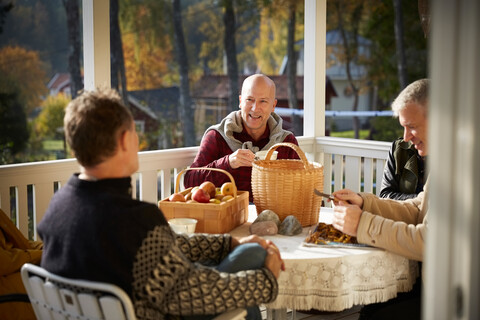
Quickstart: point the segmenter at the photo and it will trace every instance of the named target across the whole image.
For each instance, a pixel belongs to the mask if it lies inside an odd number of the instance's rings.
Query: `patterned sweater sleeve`
[[[231,237],[229,234],[221,235],[217,235],[196,233],[192,235],[180,234],[176,234],[176,243],[181,252],[192,262],[213,261],[218,264],[227,256],[230,251],[231,241]]]
[[[138,253],[134,266],[134,273],[135,308],[138,318],[155,318],[157,312],[160,318],[164,314],[179,315],[208,314],[216,314],[242,307],[246,307],[274,301],[278,293],[278,284],[273,274],[267,268],[229,273],[220,272],[213,268],[205,267],[190,261],[174,243],[175,237],[172,231],[166,226],[159,226],[152,231],[144,241]],[[194,250],[201,250],[201,248],[190,248]]]

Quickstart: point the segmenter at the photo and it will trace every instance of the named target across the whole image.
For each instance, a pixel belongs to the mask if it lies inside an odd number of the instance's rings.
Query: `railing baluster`
[[[47,209],[51,199],[54,193],[54,181],[49,183],[39,183],[33,186],[33,223],[35,226],[40,222],[44,215]],[[34,240],[37,240],[36,228],[34,228],[33,237]]]
[[[373,159],[371,158],[365,158],[364,161],[363,177],[364,181],[364,185],[363,192],[367,192],[372,193],[373,191],[373,179],[374,181],[373,172]]]

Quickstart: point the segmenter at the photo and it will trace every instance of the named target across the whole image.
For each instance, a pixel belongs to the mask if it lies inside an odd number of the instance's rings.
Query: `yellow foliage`
[[[42,106],[42,110],[39,115],[35,121],[35,131],[39,137],[48,138],[53,138],[62,136],[61,133],[61,128],[63,128],[63,120],[65,112],[65,108],[71,99],[60,93],[56,96],[48,96],[48,98],[43,101]]]
[[[41,99],[47,92],[46,84],[47,80],[43,64],[39,57],[38,52],[27,50],[21,47],[14,47],[8,46],[0,49],[0,92],[7,93],[18,92],[20,100],[24,105],[24,109],[27,113],[31,111],[36,107],[40,105]]]

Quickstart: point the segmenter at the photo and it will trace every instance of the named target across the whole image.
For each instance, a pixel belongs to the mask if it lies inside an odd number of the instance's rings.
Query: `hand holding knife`
[[[318,196],[320,196],[328,199],[332,201],[339,201],[339,199],[335,198],[333,195],[324,193],[319,191],[316,189],[314,189],[314,193]]]

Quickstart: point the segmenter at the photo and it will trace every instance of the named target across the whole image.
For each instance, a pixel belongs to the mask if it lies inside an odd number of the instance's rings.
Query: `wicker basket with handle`
[[[279,216],[281,221],[289,215],[294,215],[300,222],[304,226],[308,226],[318,223],[319,214],[322,198],[314,195],[314,188],[323,192],[323,166],[317,163],[308,161],[304,153],[297,145],[290,143],[278,143],[270,148],[264,160],[258,160],[253,162],[252,175],[252,189],[254,202],[258,214],[267,208],[273,211]],[[274,150],[281,146],[293,148],[299,156],[300,160],[285,159],[277,160],[270,160]]]
[[[167,198],[160,200],[158,204],[167,220],[174,218],[192,218],[197,220],[196,232],[203,233],[226,233],[232,230],[236,227],[246,222],[248,218],[249,191],[238,191],[235,185],[233,199],[218,204],[208,203],[198,203],[170,202]],[[179,192],[181,176],[187,171],[192,170],[206,170],[222,172],[228,176],[233,184],[236,185],[233,176],[228,172],[224,170],[215,168],[203,168],[188,168],[179,172],[176,178],[175,192]],[[188,194],[192,188],[189,188],[180,192],[185,195]]]

